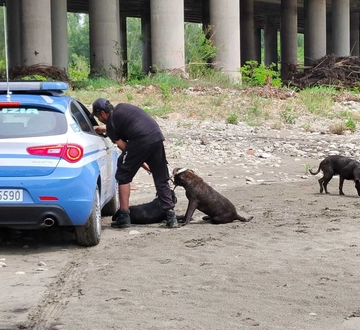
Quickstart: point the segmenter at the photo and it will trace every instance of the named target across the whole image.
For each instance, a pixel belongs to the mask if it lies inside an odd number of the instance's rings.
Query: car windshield
[[[49,109],[38,107],[4,108],[0,108],[0,138],[14,138],[27,137],[46,136],[64,134],[67,130],[67,122],[64,114],[59,112],[49,110]]]

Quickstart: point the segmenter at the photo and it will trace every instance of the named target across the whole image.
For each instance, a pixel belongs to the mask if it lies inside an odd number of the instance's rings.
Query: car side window
[[[73,117],[73,118],[77,123],[82,131],[84,132],[93,133],[94,131],[92,126],[87,117],[87,116],[84,115],[81,108],[77,103],[76,101],[73,101],[70,106],[71,113]]]
[[[85,115],[89,120],[91,125],[94,126],[100,125],[99,124],[94,117],[90,117],[90,113],[89,111],[81,102],[77,101],[77,103],[82,109]]]

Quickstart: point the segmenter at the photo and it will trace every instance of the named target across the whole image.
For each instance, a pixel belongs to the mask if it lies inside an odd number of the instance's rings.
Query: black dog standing
[[[317,172],[309,171],[312,175],[317,175],[321,169],[323,173],[323,177],[318,180],[320,187],[320,194],[324,191],[328,194],[327,185],[334,175],[340,175],[339,188],[339,194],[344,196],[343,190],[343,186],[344,180],[351,180],[355,181],[355,187],[360,197],[360,162],[350,158],[338,155],[333,155],[327,157],[320,162]]]

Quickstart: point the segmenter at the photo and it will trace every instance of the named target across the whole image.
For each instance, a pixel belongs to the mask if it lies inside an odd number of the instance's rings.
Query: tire
[[[75,226],[75,233],[77,244],[88,247],[97,245],[100,241],[101,235],[101,210],[99,190],[97,186],[96,188],[93,205],[91,213],[85,225],[79,226]]]
[[[101,212],[102,216],[111,216],[115,214],[116,212],[120,207],[119,196],[119,192],[118,185],[116,182],[115,187],[115,189],[114,194],[110,201],[106,204],[104,206]]]

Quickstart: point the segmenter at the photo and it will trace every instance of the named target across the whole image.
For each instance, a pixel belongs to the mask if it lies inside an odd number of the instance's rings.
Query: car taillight
[[[83,149],[80,145],[74,144],[60,144],[56,145],[50,145],[44,146],[28,147],[27,152],[32,155],[45,156],[49,156],[60,157],[71,163],[75,163],[82,159],[83,155]]]

